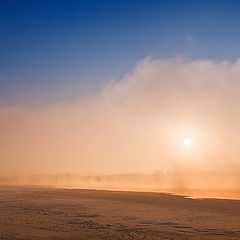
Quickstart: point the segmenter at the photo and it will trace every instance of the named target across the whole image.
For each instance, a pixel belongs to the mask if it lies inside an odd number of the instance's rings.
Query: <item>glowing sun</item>
[[[191,145],[191,141],[192,142],[190,138],[186,138],[183,140],[183,144],[186,146],[187,146]]]

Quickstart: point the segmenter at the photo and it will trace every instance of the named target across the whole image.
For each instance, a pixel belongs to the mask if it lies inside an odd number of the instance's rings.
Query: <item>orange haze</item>
[[[159,170],[164,173],[171,172],[180,176],[184,184],[191,181],[195,178],[205,178],[203,172],[211,172],[215,180],[208,183],[219,186],[223,185],[227,188],[235,188],[239,182],[240,164],[240,140],[240,59],[234,63],[224,62],[217,63],[207,60],[198,60],[194,61],[178,58],[153,60],[147,58],[138,63],[133,71],[120,80],[107,83],[96,95],[82,98],[73,103],[65,103],[61,102],[40,108],[25,108],[21,106],[7,106],[0,103],[0,151],[1,161],[0,176],[39,174],[53,174],[67,172],[80,175],[116,174],[136,172],[149,173]],[[183,143],[185,137],[191,138],[192,144],[187,148]],[[195,172],[199,174],[190,174]]]

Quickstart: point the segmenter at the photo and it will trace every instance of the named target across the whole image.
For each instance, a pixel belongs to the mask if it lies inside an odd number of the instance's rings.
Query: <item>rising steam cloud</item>
[[[107,83],[96,95],[83,98],[73,103],[58,103],[46,106],[40,109],[29,109],[19,106],[6,106],[2,103],[0,109],[0,142],[1,166],[0,175],[27,174],[55,174],[61,172],[68,172],[81,175],[96,174],[115,174],[135,172],[150,173],[157,170],[164,172],[183,172],[206,171],[233,172],[236,176],[239,168],[240,150],[239,144],[240,126],[240,59],[234,63],[224,62],[217,63],[209,60],[198,60],[192,61],[180,58],[154,60],[147,58],[137,63],[132,72],[125,75],[123,79]],[[192,137],[193,145],[187,150],[182,144],[184,137]]]

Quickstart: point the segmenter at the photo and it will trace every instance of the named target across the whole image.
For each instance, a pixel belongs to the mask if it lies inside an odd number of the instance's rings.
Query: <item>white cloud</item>
[[[191,168],[218,168],[225,167],[230,163],[236,167],[240,154],[239,146],[240,118],[240,59],[232,64],[228,62],[217,63],[209,60],[199,60],[193,61],[181,58],[165,59],[155,59],[147,58],[136,64],[134,70],[119,81],[107,83],[96,96],[89,96],[72,104],[60,104],[50,105],[42,109],[30,110],[19,107],[0,107],[1,117],[0,127],[1,131],[0,142],[2,147],[0,151],[4,161],[1,168],[2,173],[16,173],[20,169],[28,173],[61,172],[69,171],[82,174],[95,173],[140,172],[158,169]],[[181,144],[185,135],[192,135],[194,145],[188,153]]]

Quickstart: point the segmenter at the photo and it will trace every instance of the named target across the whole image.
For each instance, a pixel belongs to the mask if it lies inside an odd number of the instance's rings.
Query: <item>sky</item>
[[[238,46],[240,41],[239,27],[240,23],[239,13],[240,7],[240,2],[235,0],[185,1],[152,1],[133,1],[64,1],[60,0],[44,1],[0,1],[0,12],[0,98],[3,103],[9,105],[24,105],[30,108],[32,104],[38,106],[65,101],[73,101],[82,96],[94,93],[101,87],[103,83],[112,80],[120,80],[126,73],[131,71],[137,62],[148,56],[155,58],[167,58],[179,55],[192,59],[210,59],[214,61],[220,61],[225,60],[234,61],[239,57],[240,51]]]
[[[156,171],[181,173],[201,171],[213,171],[226,174],[229,186],[236,186],[240,169],[239,127],[240,115],[239,105],[240,99],[240,32],[239,1],[141,1],[1,1],[0,8],[0,134],[0,176],[27,174],[45,174],[70,173],[84,175],[134,173],[138,172],[149,173]]]

